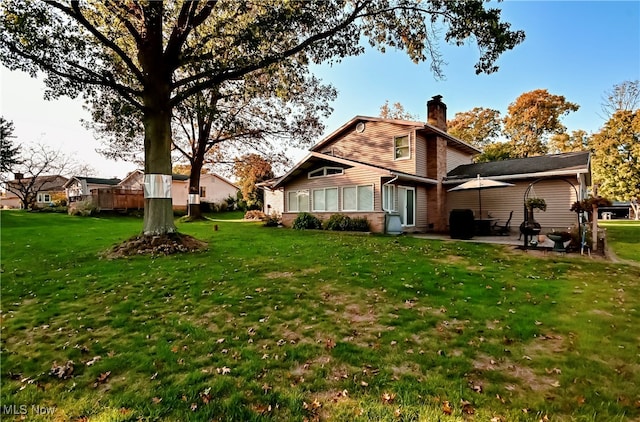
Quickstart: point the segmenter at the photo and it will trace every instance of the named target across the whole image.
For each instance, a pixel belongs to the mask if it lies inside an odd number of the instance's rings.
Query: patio
[[[500,244],[516,246],[523,246],[524,242],[523,237],[519,238],[520,234],[518,230],[513,230],[507,235],[499,236],[501,235],[475,236],[470,239],[452,239],[449,234],[435,233],[428,233],[412,234],[412,236],[418,238],[438,240],[483,243]],[[546,237],[540,234],[539,239],[545,241],[539,242],[537,248],[530,248],[533,249],[552,249],[555,243]]]

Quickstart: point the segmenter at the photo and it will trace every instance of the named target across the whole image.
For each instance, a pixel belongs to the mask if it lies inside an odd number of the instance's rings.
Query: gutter
[[[512,180],[517,179],[536,178],[540,178],[554,176],[572,176],[589,173],[588,169],[576,171],[576,168],[567,170],[548,172],[518,174],[499,176],[494,176],[486,177],[495,180]],[[464,182],[475,179],[475,177],[470,178],[452,179],[443,181],[443,184],[456,184]]]

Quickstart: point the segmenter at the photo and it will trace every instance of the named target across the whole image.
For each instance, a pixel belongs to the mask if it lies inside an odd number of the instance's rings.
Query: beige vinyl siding
[[[415,145],[415,150],[416,172],[415,174],[422,177],[427,177],[427,152],[426,139],[424,135],[418,133]]]
[[[427,198],[427,188],[424,186],[417,186],[416,189],[416,227],[415,227],[417,231],[426,231],[428,228],[428,221]]]
[[[447,155],[446,153],[447,162],[446,171],[449,172],[455,168],[461,165],[472,164],[472,156],[450,147],[447,147]]]
[[[366,122],[364,132],[358,134],[354,128],[349,130],[340,138],[329,145],[325,145],[320,152],[329,152],[341,157],[410,173],[415,173],[416,161],[415,130],[411,127],[385,122]],[[409,135],[410,153],[410,159],[394,160],[394,137]]]
[[[545,199],[547,206],[546,213],[539,210],[534,210],[534,219],[543,226],[543,231],[554,229],[565,229],[577,224],[577,214],[570,211],[570,207],[576,200],[575,191],[567,182],[555,179],[549,179],[536,183],[531,190],[529,197],[539,197]],[[514,211],[513,218],[511,222],[512,230],[516,233],[519,226],[524,220],[524,193],[533,180],[525,181],[510,181],[516,186],[503,188],[487,189],[481,191],[483,217],[487,218],[487,214],[504,222],[508,219],[510,211]],[[447,193],[447,214],[453,209],[472,209],[477,217],[479,212],[478,191],[471,190],[469,191],[456,191]],[[572,182],[577,188],[577,180],[566,179]],[[446,185],[447,190],[456,185]]]

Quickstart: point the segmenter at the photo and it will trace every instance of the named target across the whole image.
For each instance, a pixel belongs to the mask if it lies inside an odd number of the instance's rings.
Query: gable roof
[[[495,179],[511,179],[568,175],[572,175],[580,173],[590,173],[590,153],[585,151],[567,153],[488,162],[463,165],[456,167],[447,174],[447,182],[451,183],[474,178],[479,176]]]
[[[35,177],[35,178],[34,185],[39,185],[38,191],[64,191],[64,186],[68,180],[66,177],[59,175],[47,175],[43,176],[39,176]],[[17,179],[7,182],[8,185],[17,186],[25,186],[29,184],[34,178],[34,177],[27,177],[25,178]]]
[[[332,142],[347,131],[356,125],[361,122],[382,122],[410,127],[418,131],[427,134],[435,134],[446,138],[449,144],[463,151],[474,155],[481,153],[481,150],[469,144],[428,123],[415,121],[401,120],[357,115],[313,146],[310,150],[318,152],[328,144]]]
[[[88,184],[93,184],[113,186],[117,185],[120,181],[120,179],[114,178],[108,178],[110,179],[82,176],[73,176],[65,183],[64,187],[68,187],[72,184],[74,180],[79,181],[84,181]]]
[[[361,162],[351,159],[347,159],[312,151],[302,160],[288,172],[280,178],[270,180],[269,183],[263,183],[263,186],[267,186],[271,189],[277,189],[290,180],[321,165],[330,165],[347,169],[347,168],[360,167],[379,174],[382,176],[395,177],[401,180],[409,180],[422,183],[431,184],[437,184],[436,180],[424,177],[417,176],[409,173],[402,172],[368,163]]]

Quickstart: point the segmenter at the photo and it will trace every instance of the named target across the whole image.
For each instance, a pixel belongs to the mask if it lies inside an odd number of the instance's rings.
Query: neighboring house
[[[64,196],[65,192],[64,185],[68,180],[66,177],[58,175],[50,175],[24,178],[22,174],[16,173],[13,180],[7,182],[5,195],[2,196],[2,208],[23,208],[22,195],[18,196],[15,192],[25,192],[28,190],[33,197],[35,208],[41,208],[50,205],[56,197]]]
[[[200,202],[217,203],[225,201],[230,196],[235,197],[239,188],[226,179],[216,174],[201,174],[200,183]],[[189,191],[188,193],[189,175],[172,174],[172,192],[173,210],[186,210],[188,205]],[[141,170],[135,170],[127,175],[119,185],[125,189],[140,190],[142,193],[144,186],[144,172]]]
[[[514,227],[521,222],[524,192],[532,182],[543,178],[530,191],[530,195],[544,198],[548,204],[547,214],[536,212],[536,219],[544,226],[549,225],[561,228],[576,222],[576,214],[568,211],[573,202],[584,197],[590,178],[589,153],[575,153],[473,165],[473,158],[480,150],[448,134],[446,123],[446,106],[441,100],[442,96],[436,96],[427,102],[427,123],[359,116],[355,117],[314,146],[306,157],[282,177],[263,183],[265,191],[265,213],[282,210],[282,223],[289,227],[300,212],[309,212],[324,220],[337,213],[367,218],[373,232],[384,232],[391,223],[399,219],[403,232],[447,231],[450,210],[460,208],[478,209],[478,191],[446,192],[451,188],[478,175],[491,178],[508,180],[514,187],[482,191],[483,215],[487,209],[497,218],[508,218],[510,211],[514,211]],[[578,194],[574,194],[574,189],[567,181],[576,187]]]
[[[299,212],[310,212],[323,219],[336,213],[368,218],[372,231],[384,232],[387,223],[399,217],[404,231],[446,231],[448,222],[446,192],[442,183],[448,172],[459,165],[472,163],[472,159],[480,150],[446,133],[446,106],[441,100],[441,96],[436,96],[427,102],[427,123],[360,116],[355,117],[313,147],[309,155],[282,177],[274,181],[271,187],[272,191],[281,190],[283,196],[282,213],[283,224],[289,227]]]
[[[72,176],[64,186],[69,203],[90,199],[91,197],[91,192],[93,189],[108,188],[116,186],[120,183],[120,179],[114,178],[109,179],[80,176]]]
[[[569,210],[573,203],[587,197],[587,188],[591,185],[590,152],[572,152],[559,154],[463,165],[457,167],[448,173],[444,183],[447,190],[459,184],[475,178],[479,175],[483,178],[512,183],[514,186],[492,189],[485,189],[480,192],[482,204],[482,218],[491,217],[506,221],[513,210],[512,227],[517,228],[524,220],[524,195],[529,187],[528,198],[536,197],[544,199],[547,205],[546,211],[535,210],[534,219],[545,229],[565,229],[577,224],[577,214]],[[478,191],[454,191],[447,194],[447,209],[472,209],[477,217],[479,210]]]

